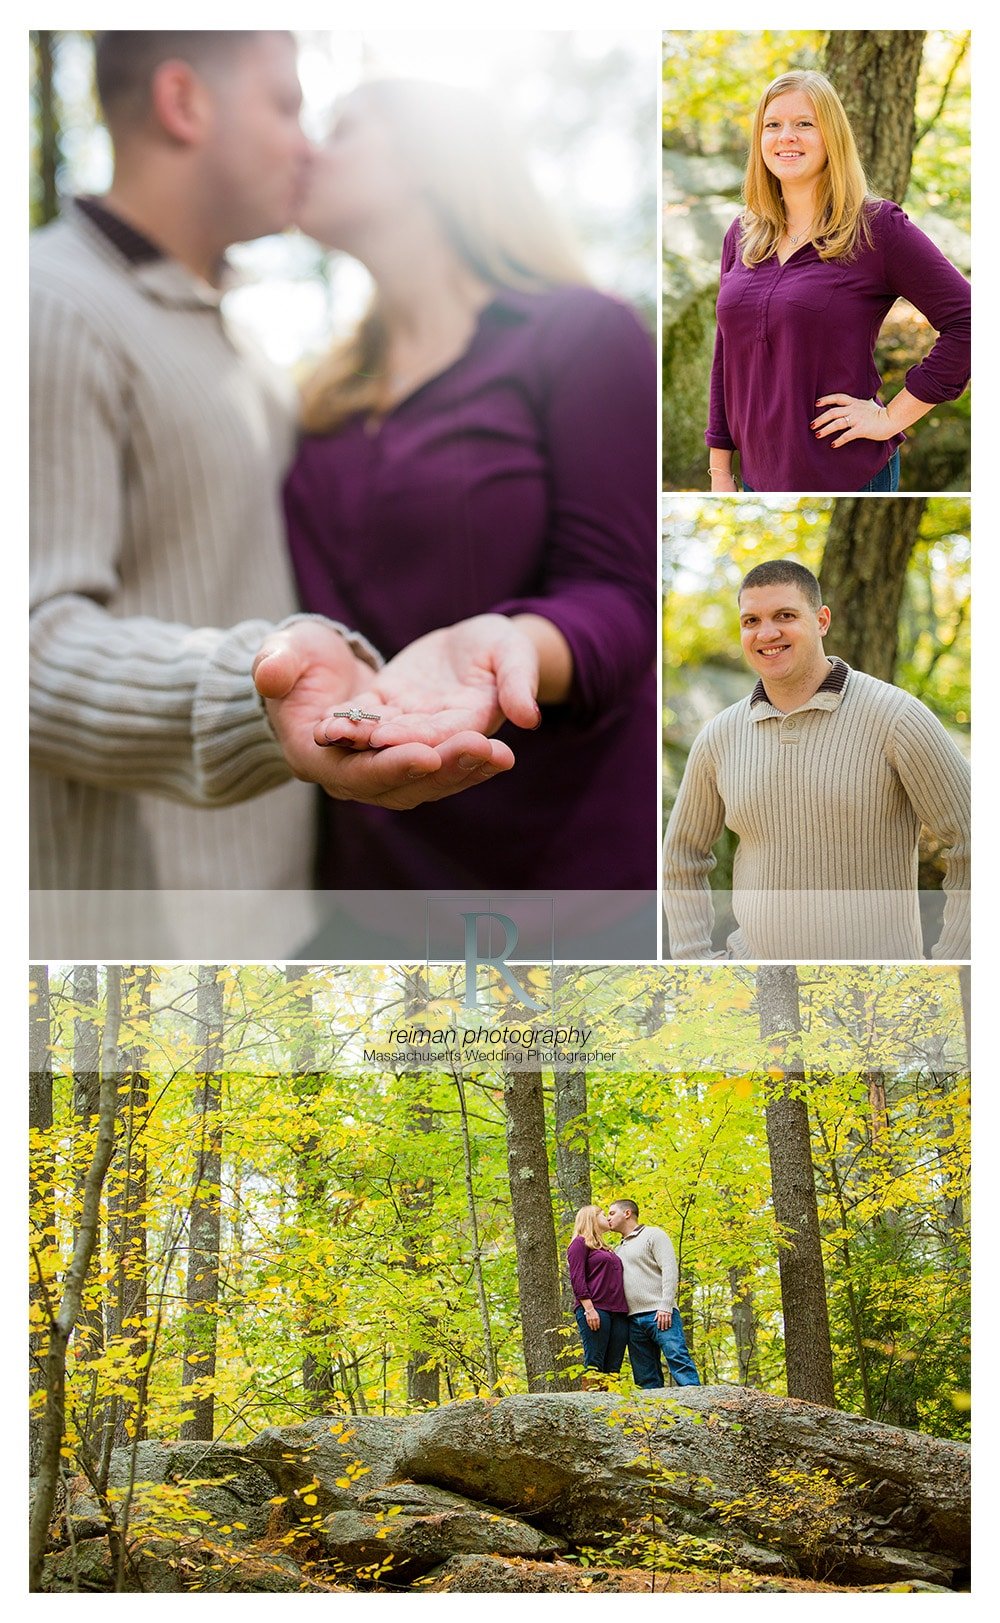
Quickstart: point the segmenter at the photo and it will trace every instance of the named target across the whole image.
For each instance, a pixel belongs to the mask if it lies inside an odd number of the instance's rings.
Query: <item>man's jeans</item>
[[[622,1366],[628,1335],[629,1320],[627,1315],[602,1308],[597,1310],[600,1321],[599,1329],[593,1332],[586,1322],[585,1310],[579,1305],[574,1309],[583,1348],[586,1370],[617,1374]]]
[[[635,1385],[641,1388],[659,1388],[665,1386],[661,1357],[665,1358],[672,1378],[677,1385],[700,1385],[699,1376],[687,1348],[680,1314],[675,1306],[672,1312],[670,1327],[664,1330],[658,1328],[656,1311],[631,1314],[628,1321],[628,1351]]]

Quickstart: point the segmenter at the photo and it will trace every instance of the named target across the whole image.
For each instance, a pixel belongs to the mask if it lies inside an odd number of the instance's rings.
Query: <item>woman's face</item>
[[[774,97],[765,109],[761,135],[761,153],[765,166],[783,185],[787,182],[796,185],[815,181],[826,165],[827,151],[811,99],[802,91],[788,91]]]
[[[316,153],[296,222],[302,231],[327,246],[351,249],[365,230],[397,213],[414,187],[388,121],[360,93],[347,97],[339,106],[329,134]]]
[[[603,1209],[598,1209],[595,1218],[595,1226],[599,1232],[609,1232],[611,1226],[607,1216]]]

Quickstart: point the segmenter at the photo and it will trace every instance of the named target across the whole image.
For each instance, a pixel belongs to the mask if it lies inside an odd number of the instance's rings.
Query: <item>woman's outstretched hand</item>
[[[409,744],[439,747],[455,735],[471,731],[488,737],[507,720],[522,728],[535,729],[542,721],[536,698],[539,681],[539,658],[534,643],[513,621],[501,615],[484,614],[425,635],[401,651],[373,676],[368,672],[365,687],[336,709],[369,712],[358,719],[327,712],[315,726],[315,743],[378,751]]]
[[[838,435],[831,443],[835,449],[857,439],[888,441],[896,431],[890,420],[888,410],[873,399],[860,399],[844,394],[835,394],[821,398],[816,402],[817,408],[827,408],[811,422],[810,426],[817,439]]]
[[[304,617],[270,634],[259,651],[253,665],[254,682],[265,703],[271,726],[295,777],[319,784],[332,798],[404,810],[455,794],[511,768],[515,758],[504,742],[486,737],[477,727],[443,729],[436,748],[412,732],[390,747],[369,750],[351,743],[350,747],[320,747],[318,719],[336,708],[354,706],[370,710],[382,697],[372,692],[372,668],[358,660],[336,628],[317,618]]]

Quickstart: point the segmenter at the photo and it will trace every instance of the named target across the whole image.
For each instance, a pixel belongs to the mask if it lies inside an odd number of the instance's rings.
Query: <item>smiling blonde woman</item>
[[[970,377],[970,284],[897,204],[871,195],[844,107],[827,77],[806,69],[783,74],[768,86],[756,110],[744,183],[745,209],[724,238],[708,428],[713,493],[735,492],[732,457],[739,452],[742,488],[770,492],[896,490],[903,431],[940,403],[961,396]],[[904,388],[885,404],[874,352],[880,329],[897,297],[909,299],[940,335],[928,355],[908,372]]]

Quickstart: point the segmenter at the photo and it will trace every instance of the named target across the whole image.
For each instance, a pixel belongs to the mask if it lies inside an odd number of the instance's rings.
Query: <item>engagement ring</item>
[[[347,709],[333,712],[333,716],[357,722],[363,720],[377,722],[381,720],[380,714],[370,713],[365,712],[356,707],[351,707]]]

